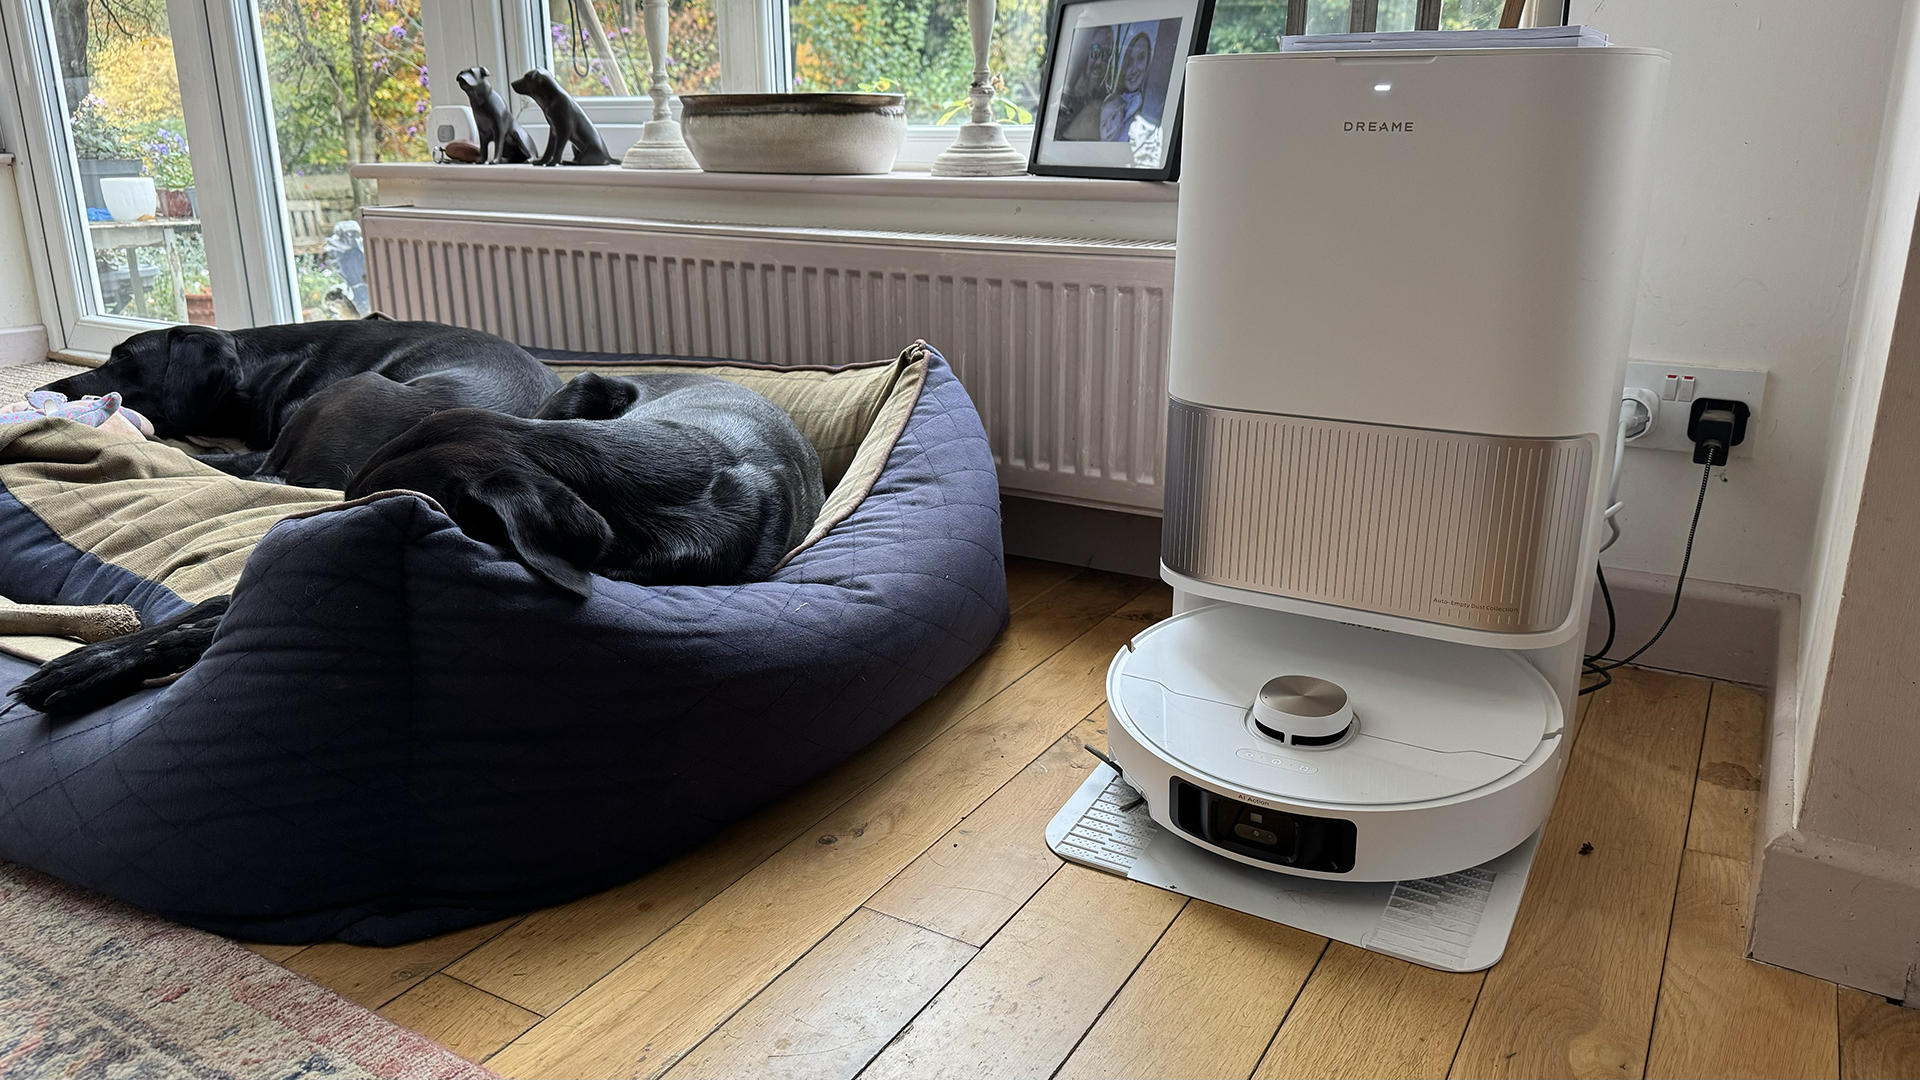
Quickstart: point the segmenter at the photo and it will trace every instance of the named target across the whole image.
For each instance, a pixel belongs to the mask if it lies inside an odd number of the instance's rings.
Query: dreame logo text
[[[1344,132],[1377,132],[1410,133],[1416,128],[1413,121],[1346,121],[1343,128]]]

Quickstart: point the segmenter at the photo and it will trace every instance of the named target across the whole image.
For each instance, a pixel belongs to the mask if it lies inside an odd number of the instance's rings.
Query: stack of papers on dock
[[[1605,47],[1608,37],[1598,30],[1577,25],[1508,29],[1329,34],[1280,37],[1282,52],[1334,52],[1400,50],[1484,49],[1489,48]]]

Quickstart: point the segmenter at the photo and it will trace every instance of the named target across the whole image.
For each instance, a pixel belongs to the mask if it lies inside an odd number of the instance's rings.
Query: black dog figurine
[[[118,391],[126,405],[149,418],[162,438],[208,437],[242,439],[249,453],[203,455],[202,460],[235,474],[314,487],[342,488],[382,444],[432,413],[447,408],[476,407],[529,416],[560,386],[560,379],[517,345],[484,332],[431,323],[375,319],[326,321],[228,332],[200,326],[181,326],[134,335],[115,348],[104,366],[44,386],[72,397]]]
[[[490,73],[486,67],[476,66],[460,71],[455,80],[469,98],[476,125],[476,141],[481,149],[481,163],[526,163],[531,161],[536,152],[531,138],[512,116],[502,95],[492,88],[488,80]]]
[[[614,164],[599,134],[578,104],[559,85],[547,70],[535,68],[510,83],[514,90],[536,100],[549,123],[549,135],[545,149],[535,164],[545,166],[563,164],[562,154],[570,144],[573,149],[573,158],[563,163],[575,165],[605,165]]]
[[[824,498],[818,455],[783,410],[752,390],[712,376],[679,372],[611,379],[588,373],[574,378],[527,420],[468,408],[437,413],[381,449],[347,488],[348,498],[401,487],[434,497],[469,535],[506,547],[540,576],[584,597],[592,594],[591,572],[641,584],[731,584],[764,579],[810,529]]]

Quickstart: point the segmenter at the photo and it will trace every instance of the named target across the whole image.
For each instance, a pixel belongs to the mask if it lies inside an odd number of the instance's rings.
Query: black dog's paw
[[[9,692],[12,696],[31,708],[51,716],[78,716],[123,698],[140,689],[145,681],[180,673],[197,661],[211,644],[231,600],[224,596],[206,600],[177,616],[140,631],[87,646],[51,660]]]
[[[635,385],[623,379],[604,377],[592,372],[585,372],[575,377],[547,398],[533,414],[533,418],[545,420],[571,419],[601,421],[617,418],[630,409],[638,399],[640,391]]]

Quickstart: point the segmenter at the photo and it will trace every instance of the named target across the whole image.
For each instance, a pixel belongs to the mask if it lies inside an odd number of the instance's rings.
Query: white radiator
[[[788,363],[834,364],[889,356],[922,337],[946,355],[983,415],[1005,491],[1158,514],[1162,507],[1168,317],[1173,265],[1172,243],[942,235],[499,214],[395,207],[365,209],[362,217],[373,306],[398,319],[428,319],[486,330],[528,346],[575,350],[677,354]]]

